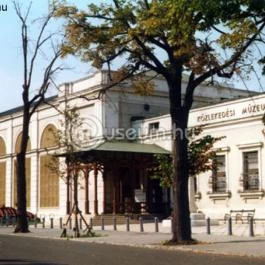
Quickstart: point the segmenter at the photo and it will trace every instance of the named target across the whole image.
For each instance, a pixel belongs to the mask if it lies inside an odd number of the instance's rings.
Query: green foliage
[[[61,113],[63,118],[59,122],[60,128],[55,132],[53,136],[56,137],[57,143],[58,141],[59,148],[58,152],[56,152],[55,156],[52,156],[50,162],[47,166],[50,170],[58,175],[66,182],[67,180],[67,171],[66,164],[69,166],[76,166],[80,164],[79,160],[74,151],[78,151],[78,138],[76,134],[77,129],[83,124],[83,120],[80,116],[80,114],[77,107],[69,106],[71,105],[66,105],[64,110]],[[64,161],[57,158],[63,155],[65,156],[66,160]]]
[[[172,157],[168,155],[162,154],[155,154],[154,156],[155,160],[155,164],[156,166],[150,170],[152,175],[151,174],[151,178],[155,179],[159,179],[161,188],[162,187],[171,187],[173,183],[172,166]]]
[[[190,176],[198,174],[213,169],[214,165],[213,160],[216,155],[216,151],[212,150],[214,143],[215,143],[225,137],[214,137],[207,135],[197,138],[202,132],[202,127],[193,127],[188,132],[189,139],[188,156],[188,167]],[[160,154],[154,155],[155,159],[155,167],[151,171],[151,178],[158,179],[160,180],[160,185],[163,187],[171,187],[174,181],[173,175],[172,174],[173,170],[172,166],[172,157],[168,155]]]
[[[70,154],[78,150],[77,147],[77,142],[78,140],[75,134],[75,133],[80,126],[82,126],[83,122],[83,121],[77,108],[78,107],[74,107],[66,106],[66,107],[62,114],[63,114],[63,118],[64,119],[60,120],[60,124],[61,130],[58,130],[57,132],[58,142],[62,152],[63,149],[63,152]]]
[[[194,140],[189,143],[188,153],[189,169],[189,175],[195,175],[212,169],[212,160],[215,156],[216,155],[216,151],[211,150],[215,142],[216,142],[222,139],[224,137],[213,137],[210,135],[206,135],[201,138],[197,139]]]
[[[243,53],[249,45],[249,40],[257,35],[264,27],[265,1],[261,0],[229,0],[225,1],[215,0],[188,0],[141,1],[117,0],[107,2],[101,1],[97,4],[89,4],[87,11],[79,10],[74,6],[68,5],[63,1],[56,1],[57,17],[64,17],[67,21],[65,29],[67,40],[62,47],[63,55],[76,54],[86,61],[91,61],[93,66],[101,69],[105,64],[109,64],[120,57],[127,59],[127,63],[123,66],[130,70],[136,70],[151,69],[164,75],[166,70],[174,69],[177,63],[186,67],[197,75],[201,75],[207,71],[215,69],[211,74],[221,73],[224,61],[219,52],[220,48],[225,49],[226,55],[231,51],[231,62],[226,58],[226,67],[239,60],[238,54]],[[163,50],[167,56],[166,61],[161,61],[156,55],[156,49]]]
[[[201,83],[215,75],[225,78],[231,78],[235,72],[240,72],[246,65],[244,58],[264,31],[265,23],[265,7],[264,0],[133,0],[111,0],[88,5],[87,11],[78,10],[75,6],[71,6],[58,2],[56,16],[66,18],[65,32],[66,40],[62,48],[63,56],[70,54],[78,55],[82,60],[91,62],[93,66],[99,69],[106,67],[111,70],[112,65],[120,65],[120,57],[124,63],[121,67],[124,75],[119,78],[121,80],[150,70],[162,76],[166,80],[169,92],[170,113],[173,123],[183,130],[187,128],[188,115],[192,106],[194,91]],[[194,164],[194,169],[190,166],[191,174],[198,170],[207,170],[207,160],[204,156],[210,156],[209,147],[213,141],[209,136],[198,142],[191,143],[193,152],[189,151],[189,158]],[[174,242],[177,238],[182,242],[191,240],[191,233],[182,224],[189,222],[188,211],[174,207],[174,219],[177,226],[173,234]],[[182,165],[176,175],[184,179],[176,187],[178,192],[184,187],[182,195],[184,204],[174,191],[174,198],[177,205],[187,207],[186,201],[187,193],[185,187],[188,177],[185,169],[188,165]],[[174,154],[179,161],[186,163],[186,154],[182,157],[180,150],[187,152],[186,141],[178,141],[183,148],[174,145]],[[185,87],[183,87],[182,78],[184,70],[189,77]],[[136,87],[145,93],[144,85],[140,82]],[[199,149],[207,151],[200,153]],[[171,182],[166,179],[165,183]],[[158,55],[164,54],[162,58]],[[165,172],[170,169],[166,167]],[[185,229],[185,233],[180,230]]]

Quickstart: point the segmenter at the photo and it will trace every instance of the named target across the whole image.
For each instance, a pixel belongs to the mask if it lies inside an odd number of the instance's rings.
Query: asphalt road
[[[0,264],[11,265],[83,265],[81,264],[90,265],[174,265],[206,265],[210,264],[219,265],[242,265],[249,264],[253,265],[265,263],[264,259],[241,257],[193,253],[195,252],[181,251],[163,250],[133,247],[117,246],[84,242],[80,242],[68,240],[58,240],[44,239],[6,235],[0,235]]]

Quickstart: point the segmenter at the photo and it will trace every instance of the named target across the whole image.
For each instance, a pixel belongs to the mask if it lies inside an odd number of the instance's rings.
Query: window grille
[[[259,178],[258,159],[258,151],[252,151],[250,152],[244,152],[243,155],[243,184],[244,190],[248,191],[249,190],[259,190]]]
[[[152,122],[154,123],[149,123],[149,129],[148,127],[149,134],[154,134],[158,132],[159,128],[159,122]]]
[[[217,155],[215,159],[214,160],[214,166],[212,178],[212,182],[213,192],[225,192],[227,188],[226,175],[226,170],[225,155]]]

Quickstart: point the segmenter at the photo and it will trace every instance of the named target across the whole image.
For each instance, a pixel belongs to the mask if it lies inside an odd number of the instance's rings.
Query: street
[[[116,246],[104,244],[99,244],[84,242],[79,242],[71,240],[64,240],[44,239],[11,235],[0,235],[0,264],[11,265],[81,265],[83,264],[98,265],[170,265],[174,264],[197,265],[201,264],[204,265],[208,264],[221,265],[234,264],[232,265],[257,264],[264,264],[264,259],[242,257],[195,253],[188,251],[183,251],[163,250],[122,246]]]

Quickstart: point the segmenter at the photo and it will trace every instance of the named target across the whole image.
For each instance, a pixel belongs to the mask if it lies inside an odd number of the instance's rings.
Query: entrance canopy
[[[146,144],[127,142],[104,142],[92,149],[94,151],[103,151],[108,152],[106,151],[119,152],[139,153],[164,154],[169,154],[169,151],[168,151],[161,147],[155,144]]]
[[[59,155],[66,157],[68,163],[68,173],[76,170],[82,170],[85,178],[85,213],[89,213],[89,176],[94,176],[94,213],[98,215],[98,174],[102,176],[101,181],[103,181],[102,200],[103,212],[112,214],[129,212],[133,213],[137,213],[141,212],[141,203],[135,201],[135,191],[140,189],[145,192],[145,208],[150,212],[166,212],[168,208],[168,202],[163,202],[163,192],[157,180],[148,179],[149,170],[154,166],[154,154],[162,154],[169,155],[170,152],[155,144],[144,144],[132,142],[106,141],[105,142],[95,143],[89,147],[83,148],[79,151]],[[67,199],[67,204],[70,205],[70,197],[68,194]],[[69,184],[67,190],[69,195]],[[71,177],[69,173],[67,178]],[[71,207],[67,206],[67,210]]]
[[[87,163],[97,161],[105,162],[103,161],[110,156],[116,155],[125,156],[128,154],[135,155],[140,155],[151,156],[154,154],[170,154],[169,151],[155,144],[144,144],[132,142],[107,141],[105,141],[100,143],[96,143],[86,148],[82,148],[80,151],[76,151],[68,154],[66,153],[58,155],[63,156],[67,158],[73,158],[78,160],[81,162]]]

